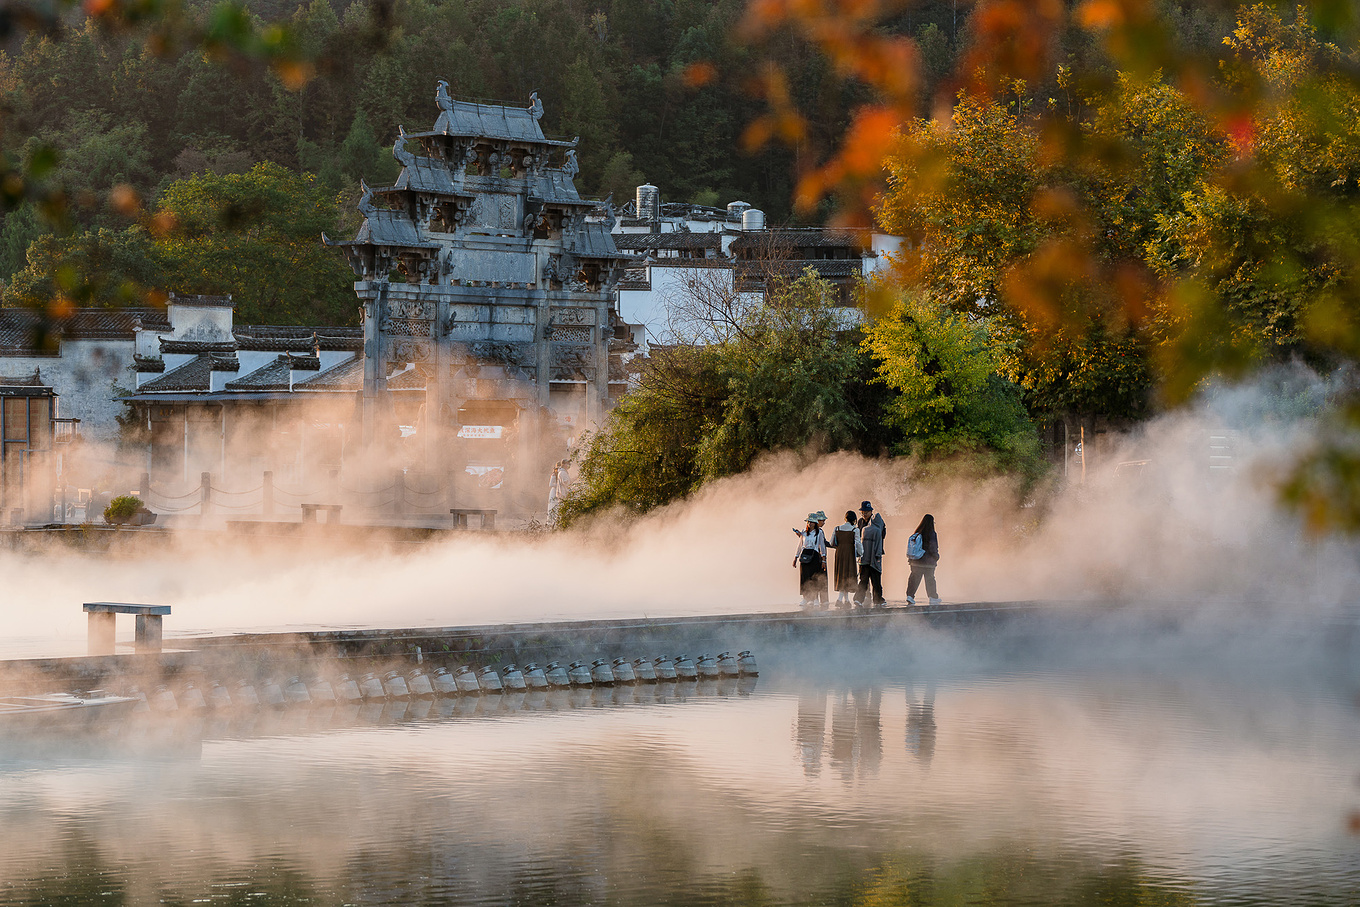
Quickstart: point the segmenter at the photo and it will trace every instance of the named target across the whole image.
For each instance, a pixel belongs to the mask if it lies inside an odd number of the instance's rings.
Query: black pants
[[[859,586],[854,601],[857,607],[862,604],[871,585],[873,590],[873,604],[878,605],[884,604],[881,570],[862,563],[859,568]]]
[[[800,573],[800,591],[803,598],[815,600],[820,596],[823,586],[823,566],[821,558],[814,558],[811,563],[803,561],[800,555],[799,567]]]
[[[912,564],[907,590],[908,597],[913,597],[923,578],[928,597],[932,600],[939,600],[935,578],[935,566],[931,565]]]

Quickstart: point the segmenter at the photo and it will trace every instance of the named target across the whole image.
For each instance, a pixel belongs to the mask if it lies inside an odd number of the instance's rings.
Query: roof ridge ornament
[[[366,182],[361,177],[360,188],[362,193],[357,205],[359,212],[366,218],[372,217],[376,212],[376,207],[373,203],[372,198],[373,193],[371,188],[367,186]]]
[[[454,106],[453,101],[449,93],[449,83],[441,78],[437,83],[436,102],[439,108],[446,112],[451,112]]]
[[[405,148],[406,138],[403,125],[398,126],[399,134],[394,144],[392,151],[394,158],[405,167],[409,167],[413,166],[415,159],[415,155]]]
[[[534,120],[541,120],[543,115],[544,109],[537,91],[533,91],[530,95],[530,104],[529,111]]]

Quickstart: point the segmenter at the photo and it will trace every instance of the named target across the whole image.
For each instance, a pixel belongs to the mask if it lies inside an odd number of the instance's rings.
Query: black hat
[[[860,510],[863,511],[873,512],[873,507],[870,501],[866,500],[862,502]]]

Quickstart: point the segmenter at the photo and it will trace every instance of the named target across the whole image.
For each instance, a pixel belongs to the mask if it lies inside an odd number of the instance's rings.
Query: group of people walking
[[[828,533],[823,528],[828,518],[824,512],[809,513],[805,528],[792,530],[800,538],[793,562],[800,572],[801,607],[808,610],[831,608],[830,589],[833,583],[837,593],[836,608],[864,607],[867,598],[873,607],[884,607],[882,576],[886,526],[881,515],[875,512],[871,501],[862,501],[858,517],[854,511],[845,511],[845,522]],[[907,543],[910,572],[907,589],[907,603],[915,606],[915,592],[923,580],[930,604],[940,603],[934,576],[939,557],[938,542],[932,515],[926,514]],[[828,548],[836,552],[833,572],[827,570]]]

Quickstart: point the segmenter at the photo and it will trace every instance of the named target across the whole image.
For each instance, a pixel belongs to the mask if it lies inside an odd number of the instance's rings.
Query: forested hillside
[[[743,0],[401,0],[393,4],[315,0],[309,4],[257,3],[248,7],[257,33],[270,22],[282,25],[302,65],[282,70],[257,57],[189,42],[170,47],[140,29],[112,30],[76,17],[55,33],[31,33],[0,58],[4,152],[16,160],[39,161],[36,171],[66,192],[69,234],[34,246],[34,266],[21,275],[31,243],[52,228],[24,204],[0,222],[0,277],[10,283],[5,301],[35,303],[66,290],[76,304],[115,304],[151,284],[192,292],[235,292],[248,320],[353,319],[349,276],[337,256],[325,261],[299,247],[311,279],[291,283],[292,305],[281,309],[267,288],[226,279],[205,259],[186,258],[185,246],[210,244],[217,232],[238,255],[249,245],[240,215],[264,213],[261,205],[293,205],[306,215],[290,219],[273,210],[266,238],[298,244],[314,239],[319,228],[346,234],[359,179],[381,184],[397,173],[390,149],[399,125],[418,131],[433,122],[435,82],[445,78],[455,96],[523,102],[536,90],[544,103],[546,132],[581,139],[581,193],[624,200],[644,180],[659,185],[666,199],[718,204],[741,198],[767,210],[773,223],[790,219],[795,174],[836,145],[861,88],[834,77],[826,59],[790,30],[752,42],[742,35]],[[742,134],[766,109],[757,78],[776,59],[809,126],[803,139],[746,150]],[[924,4],[890,27],[927,35],[935,56],[949,55],[958,19],[949,3]],[[189,0],[186,13],[220,32],[223,5]],[[224,222],[215,225],[201,205],[213,197]],[[185,235],[184,206],[198,203],[191,235]],[[260,279],[279,276],[279,260],[262,265]]]

